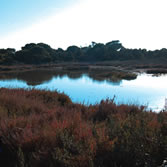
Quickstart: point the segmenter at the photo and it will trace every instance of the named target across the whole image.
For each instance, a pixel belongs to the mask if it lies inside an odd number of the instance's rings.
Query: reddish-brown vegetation
[[[148,166],[155,167],[161,164],[166,157],[167,153],[167,113],[165,112],[155,113],[151,111],[145,111],[145,108],[141,106],[127,105],[116,105],[113,100],[109,100],[103,101],[99,104],[87,106],[79,104],[73,104],[67,95],[54,92],[36,90],[10,89],[0,89],[0,165],[7,167],[51,167],[55,166],[64,167],[97,167],[95,166],[103,167],[114,166],[112,167],[143,166]]]

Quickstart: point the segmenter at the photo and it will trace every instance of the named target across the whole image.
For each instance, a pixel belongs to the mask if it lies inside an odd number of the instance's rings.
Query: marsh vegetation
[[[144,106],[126,105],[116,105],[113,99],[99,102],[99,104],[87,106],[80,104],[72,103],[68,96],[55,92],[34,90],[12,89],[0,89],[0,161],[2,166],[9,167],[17,166],[22,167],[45,167],[58,166],[63,167],[67,166],[76,167],[102,166],[106,167],[111,166],[125,167],[130,166],[149,166],[156,167],[161,164],[166,157],[167,153],[167,122],[167,113],[163,111],[158,113],[151,111],[146,111]]]

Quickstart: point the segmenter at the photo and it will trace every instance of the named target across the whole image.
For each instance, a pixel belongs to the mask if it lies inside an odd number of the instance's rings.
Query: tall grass
[[[167,113],[165,112],[155,113],[151,111],[146,111],[143,106],[127,105],[116,105],[113,100],[109,100],[103,101],[99,104],[87,106],[72,103],[68,96],[54,92],[35,90],[11,89],[0,89],[0,164],[5,167],[51,167],[55,166],[64,167],[106,167],[110,166],[116,167],[139,166],[148,166],[155,167],[162,164],[163,160],[167,158]]]

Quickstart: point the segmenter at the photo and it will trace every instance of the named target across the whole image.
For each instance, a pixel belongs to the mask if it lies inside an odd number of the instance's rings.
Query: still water
[[[152,109],[156,111],[160,111],[164,106],[165,97],[167,97],[167,75],[158,76],[158,77],[146,74],[142,74],[138,75],[137,79],[128,81],[126,80],[122,80],[118,82],[114,82],[106,80],[100,81],[95,80],[91,78],[86,74],[82,74],[77,78],[71,78],[67,75],[52,75],[47,78],[47,80],[40,80],[38,83],[38,76],[34,77],[34,81],[31,77],[31,82],[25,79],[27,78],[22,79],[18,78],[2,79],[0,81],[0,87],[11,88],[30,88],[50,90],[52,91],[56,90],[60,92],[64,92],[65,94],[69,95],[73,102],[88,104],[94,104],[99,102],[103,99],[109,98],[113,98],[115,95],[115,102],[119,104],[125,103],[128,104],[132,104],[145,105]]]

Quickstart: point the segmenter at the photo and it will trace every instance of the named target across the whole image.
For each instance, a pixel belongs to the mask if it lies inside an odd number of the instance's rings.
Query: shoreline
[[[167,73],[167,66],[165,63],[151,62],[142,62],[134,60],[135,61],[116,61],[96,62],[59,62],[55,63],[37,64],[38,65],[30,64],[24,64],[4,65],[0,65],[0,73],[11,72],[17,72],[20,70],[24,71],[39,70],[67,70],[71,71],[76,70],[90,70],[94,69],[107,70],[116,70],[128,72],[137,72],[139,73],[144,72],[153,74],[156,73]]]

